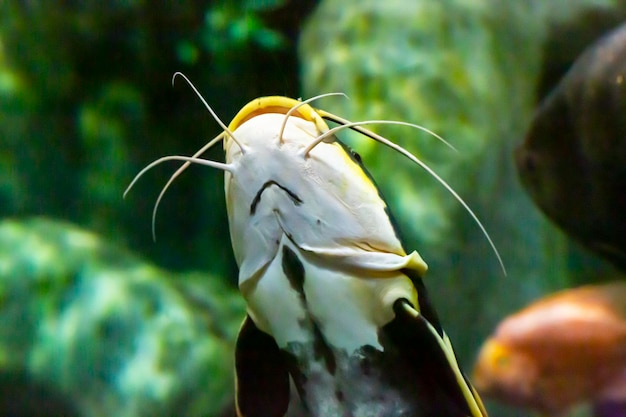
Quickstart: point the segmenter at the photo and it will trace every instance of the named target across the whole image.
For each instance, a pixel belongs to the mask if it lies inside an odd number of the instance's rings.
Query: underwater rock
[[[621,267],[626,269],[626,39],[626,25],[622,25],[595,43],[584,52],[554,90],[541,104],[536,113],[523,143],[515,152],[515,160],[521,181],[535,202],[549,217],[569,234],[593,250]]]
[[[502,321],[481,349],[474,371],[473,381],[480,394],[507,403],[534,409],[549,415],[563,415],[574,406],[583,402],[593,402],[598,416],[625,416],[611,411],[626,407],[626,282],[615,282],[596,286],[587,286],[563,291],[539,300]]]
[[[245,307],[237,291],[228,287],[217,277],[199,273],[172,274],[159,269],[103,241],[96,236],[72,225],[42,218],[25,220],[5,220],[0,223],[0,373],[21,376],[21,384],[39,392],[51,392],[40,400],[59,407],[71,407],[81,416],[125,416],[216,415],[231,403],[233,394],[233,344]],[[49,408],[50,415],[58,415],[59,408]],[[1,380],[11,386],[13,379],[7,377]],[[14,410],[20,405],[6,403]],[[8,387],[0,387],[0,392],[7,392]]]

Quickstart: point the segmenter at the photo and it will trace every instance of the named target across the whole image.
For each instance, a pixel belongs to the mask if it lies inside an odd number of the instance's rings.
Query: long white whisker
[[[310,103],[319,99],[331,96],[343,96],[347,98],[349,97],[345,93],[337,92],[328,93],[322,94],[315,96],[303,101],[292,107],[289,110],[286,114],[280,129],[279,134],[279,143],[282,143],[283,134],[289,117],[300,107]]]
[[[152,225],[153,239],[156,240],[155,229],[155,218],[158,205],[166,189],[171,183],[189,164],[194,163],[211,167],[230,172],[232,173],[234,170],[233,164],[227,164],[214,161],[197,158],[197,155],[202,152],[198,152],[193,157],[179,156],[176,155],[163,157],[154,161],[142,169],[134,178],[123,193],[124,199],[134,185],[147,171],[164,162],[173,160],[186,162],[185,164],[177,170],[167,183],[160,193],[154,208],[153,213]],[[221,138],[221,135],[210,142],[216,143],[218,138]],[[203,151],[210,147],[205,145]]]
[[[425,170],[442,185],[443,185],[446,190],[451,193],[454,197],[463,207],[467,211],[478,226],[490,245],[494,253],[505,276],[507,275],[506,269],[499,252],[496,247],[490,236],[481,222],[469,206],[456,192],[451,186],[423,162],[409,151],[394,143],[384,138],[381,139],[385,139],[380,143],[382,143],[404,155],[411,160],[416,163]]]
[[[206,101],[200,93],[196,88],[186,76],[180,72],[175,72],[172,79],[172,85],[174,85],[175,80],[177,76],[182,77],[190,86],[205,106],[212,116],[220,126],[225,133],[238,145],[241,150],[242,154],[246,153],[248,149],[241,142],[237,140],[233,133],[228,128],[221,120]]]
[[[163,197],[165,193],[171,184],[191,163],[189,160],[180,167],[174,172],[162,189],[158,196],[153,208],[152,217],[152,230],[153,240],[156,241],[156,219],[158,208]],[[226,133],[223,132],[210,141],[195,153],[192,156],[192,158],[197,158],[218,142],[223,139]]]
[[[406,149],[383,137],[371,131],[358,127],[362,124],[372,123],[370,122],[348,122],[343,125],[329,130],[320,136],[301,153],[306,156],[315,146],[323,141],[327,137],[342,129],[349,128],[353,128],[363,134],[383,144],[400,153],[421,167],[441,184],[462,206],[470,215],[478,226],[488,242],[496,256],[500,266],[505,276],[507,275],[506,269],[499,252],[485,228],[476,215],[462,198],[454,190],[451,186],[422,161]],[[336,119],[343,120],[340,117]]]
[[[165,157],[154,161],[147,166],[142,169],[133,179],[129,185],[128,185],[123,194],[123,198],[126,198],[127,195],[136,182],[150,169],[164,161],[164,158],[168,158],[170,157]],[[221,137],[224,134],[220,134],[206,145],[199,151],[194,154],[192,158],[195,158],[205,151],[211,146],[215,144]],[[183,167],[187,165],[192,162],[187,162]]]
[[[187,162],[192,163],[196,163],[202,165],[208,166],[222,170],[227,171],[232,173],[234,170],[234,166],[230,164],[221,163],[216,161],[207,160],[195,157],[189,157],[183,156],[173,155],[160,158],[154,161],[142,169],[134,178],[126,189],[123,195],[125,197],[130,190],[139,179],[142,176],[149,170],[158,165],[164,162],[174,160]]]
[[[372,124],[386,124],[406,126],[420,130],[431,135],[443,143],[456,152],[458,152],[456,148],[439,135],[424,127],[419,125],[401,121],[383,120],[370,120],[354,122],[323,112],[323,117],[334,122],[342,124],[341,125],[328,130],[318,137],[301,152],[305,156],[316,146],[330,136],[341,130],[349,128],[357,131],[374,139],[376,138],[373,136],[383,137],[371,131],[360,127],[360,126]],[[327,115],[331,116],[333,117],[327,117]]]

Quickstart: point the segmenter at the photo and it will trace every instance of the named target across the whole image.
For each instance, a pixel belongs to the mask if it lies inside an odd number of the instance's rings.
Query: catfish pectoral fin
[[[459,368],[457,361],[448,337],[443,332],[443,338],[428,320],[421,314],[406,300],[400,299],[394,303],[395,318],[382,329],[394,347],[412,369],[415,374],[415,380],[409,382],[415,385],[423,414],[429,416],[466,417],[486,417],[487,414],[480,399]]]
[[[279,348],[275,341],[271,336],[257,328],[257,327],[248,315],[244,320],[239,333],[236,345],[235,361],[236,379],[236,399],[237,413],[239,417],[282,417],[286,414],[289,403],[289,375]]]

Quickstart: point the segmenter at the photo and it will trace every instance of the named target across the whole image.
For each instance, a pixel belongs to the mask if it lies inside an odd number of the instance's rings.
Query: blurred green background
[[[329,98],[315,105],[352,120],[391,119],[421,124],[446,138],[460,151],[456,154],[430,137],[405,128],[382,126],[375,130],[418,154],[459,192],[484,223],[502,256],[509,275],[504,275],[480,230],[454,199],[428,175],[390,151],[350,134],[342,136],[358,151],[391,205],[410,250],[417,249],[430,267],[425,281],[464,368],[468,371],[480,345],[500,319],[539,296],[564,287],[604,280],[613,268],[575,244],[541,214],[518,183],[511,151],[521,143],[535,108],[586,45],[623,19],[625,9],[621,2],[605,0],[518,0],[325,1],[251,0],[200,2],[134,1],[28,2],[0,1],[0,219],[0,280],[0,366],[7,371],[4,386],[42,384],[68,403],[81,415],[166,415],[173,410],[184,415],[228,415],[232,395],[229,351],[244,307],[235,290],[237,272],[229,242],[221,172],[192,166],[173,185],[162,202],[156,222],[157,242],[152,242],[150,215],[157,194],[178,165],[161,165],[144,176],[124,201],[122,193],[139,169],[165,154],[190,155],[221,131],[187,85],[170,83],[174,71],[187,75],[226,124],[250,99],[265,95],[304,97],[340,90],[351,99]],[[123,293],[124,306],[150,304],[130,313],[138,322],[129,327],[126,314],[113,307],[93,319],[106,333],[79,333],[90,310]],[[191,356],[207,371],[192,377],[176,358]],[[171,305],[182,318],[169,335],[161,325]],[[153,335],[142,344],[131,338],[125,351],[115,342],[140,332]],[[488,402],[492,416],[510,416],[513,411]],[[84,311],[70,320],[67,308],[82,304]],[[111,341],[115,355],[96,347],[102,340]],[[210,354],[192,348],[198,339],[213,349]],[[121,382],[131,363],[134,385]],[[171,353],[168,338],[175,338],[181,357]],[[207,158],[223,160],[218,146]],[[67,351],[57,347],[69,341],[77,348]],[[153,387],[158,374],[168,381]],[[129,276],[140,281],[137,287],[129,286]],[[157,330],[138,329],[154,322]]]

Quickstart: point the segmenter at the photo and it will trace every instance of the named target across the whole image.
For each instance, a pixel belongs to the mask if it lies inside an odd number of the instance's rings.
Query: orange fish
[[[586,402],[595,403],[597,411],[600,404],[618,404],[621,410],[626,402],[626,282],[617,282],[609,284],[589,286],[563,291],[539,300],[500,323],[493,334],[485,343],[480,351],[474,371],[475,386],[481,395],[513,405],[534,409],[547,415],[562,415],[576,405]]]

